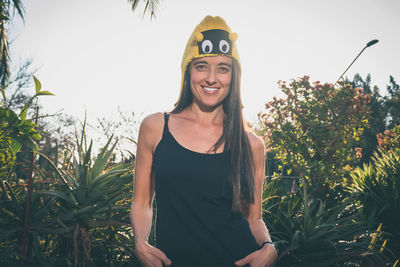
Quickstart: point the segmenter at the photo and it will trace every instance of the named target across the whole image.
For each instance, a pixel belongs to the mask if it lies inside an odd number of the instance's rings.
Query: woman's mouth
[[[208,94],[212,94],[217,92],[219,89],[220,88],[208,87],[202,87],[204,91]]]

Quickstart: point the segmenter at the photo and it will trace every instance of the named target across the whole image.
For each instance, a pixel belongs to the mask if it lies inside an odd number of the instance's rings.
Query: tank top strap
[[[168,123],[169,119],[169,115],[171,114],[167,113],[164,113],[164,124],[163,133],[163,137],[169,132]]]

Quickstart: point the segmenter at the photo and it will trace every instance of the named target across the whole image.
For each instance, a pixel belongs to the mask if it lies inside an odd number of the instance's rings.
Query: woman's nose
[[[216,83],[216,81],[215,72],[212,70],[211,69],[208,73],[208,77],[207,75],[205,82],[206,80],[207,85],[212,85]]]

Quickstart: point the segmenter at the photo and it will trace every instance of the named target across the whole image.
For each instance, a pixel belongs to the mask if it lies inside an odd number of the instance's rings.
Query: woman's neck
[[[199,123],[203,125],[208,125],[223,124],[224,117],[226,116],[223,110],[223,106],[221,105],[215,108],[205,109],[200,107],[195,103],[190,104],[185,110],[187,114],[187,116],[195,120]]]

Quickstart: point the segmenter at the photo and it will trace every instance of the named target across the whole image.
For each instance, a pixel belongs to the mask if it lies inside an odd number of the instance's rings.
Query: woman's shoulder
[[[164,113],[162,112],[158,112],[149,115],[144,118],[141,123],[139,132],[139,136],[146,139],[147,141],[148,142],[153,144],[158,143],[159,139],[161,139],[164,126]]]
[[[263,139],[251,130],[249,128],[247,131],[246,129],[247,137],[248,137],[251,148],[254,151],[264,151],[265,147],[265,144]]]
[[[142,126],[149,128],[159,127],[160,125],[162,128],[164,121],[164,113],[162,112],[158,112],[148,115],[142,120],[141,125]]]

